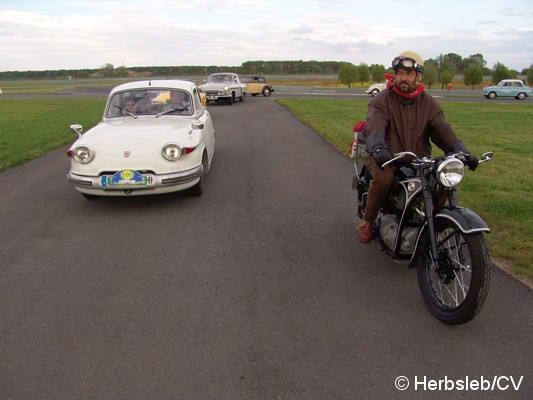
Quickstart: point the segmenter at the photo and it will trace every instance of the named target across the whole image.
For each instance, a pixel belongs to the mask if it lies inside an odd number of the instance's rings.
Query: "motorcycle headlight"
[[[175,161],[179,159],[183,152],[183,148],[180,146],[174,143],[168,143],[163,147],[162,152],[164,158],[170,161]]]
[[[94,151],[88,146],[82,145],[75,147],[72,151],[72,158],[77,161],[77,162],[82,164],[86,164],[92,161],[94,157]]]
[[[438,182],[445,187],[451,188],[456,186],[462,181],[464,174],[464,166],[462,162],[454,158],[449,158],[442,161],[439,165],[437,169],[437,174],[436,174]]]

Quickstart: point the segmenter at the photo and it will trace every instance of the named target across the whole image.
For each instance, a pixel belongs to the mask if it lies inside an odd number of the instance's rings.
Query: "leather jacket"
[[[366,139],[367,151],[371,154],[377,149],[386,147],[393,153],[404,151],[410,151],[420,156],[431,156],[431,142],[440,148],[446,153],[452,151],[454,146],[459,140],[451,126],[445,119],[442,109],[436,100],[430,95],[423,91],[416,97],[410,99],[400,96],[391,89],[387,88],[369,102],[366,124],[363,133]]]

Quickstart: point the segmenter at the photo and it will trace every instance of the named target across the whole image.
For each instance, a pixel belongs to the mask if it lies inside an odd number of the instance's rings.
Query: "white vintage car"
[[[370,86],[365,92],[365,93],[370,94],[373,96],[375,96],[380,93],[380,92],[386,88],[386,82],[382,82],[384,83],[378,83]]]
[[[199,86],[199,88],[205,95],[207,103],[214,101],[225,101],[231,105],[236,101],[237,97],[241,102],[245,100],[246,92],[246,85],[240,82],[239,76],[234,73],[213,73],[208,76],[205,84]]]
[[[66,178],[85,198],[99,196],[129,196],[167,193],[188,189],[192,195],[201,195],[203,191],[203,177],[210,170],[215,148],[215,132],[212,118],[203,103],[197,86],[193,82],[176,80],[154,80],[127,83],[116,87],[109,94],[102,121],[84,134],[82,125],[70,125],[79,137],[66,153],[71,159],[71,169]]]

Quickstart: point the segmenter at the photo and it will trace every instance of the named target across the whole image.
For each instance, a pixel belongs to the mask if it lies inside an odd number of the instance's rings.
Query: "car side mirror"
[[[72,124],[74,125],[70,125],[70,129],[74,131],[78,136],[79,137],[83,136],[82,135],[83,130],[83,126],[79,124]]]

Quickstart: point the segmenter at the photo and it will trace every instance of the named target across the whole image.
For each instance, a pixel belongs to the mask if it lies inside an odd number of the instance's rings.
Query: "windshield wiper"
[[[119,109],[129,115],[136,119],[137,117],[138,116],[128,111],[124,108],[117,105],[115,105],[113,106]]]
[[[189,110],[189,109],[188,105],[187,107],[180,107],[174,108],[161,112],[156,115],[156,118],[160,117],[159,116],[167,114],[178,111],[185,111]]]

